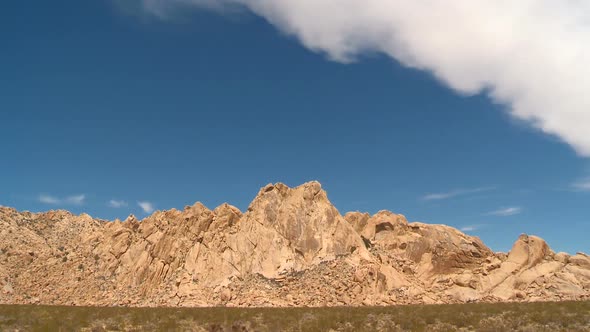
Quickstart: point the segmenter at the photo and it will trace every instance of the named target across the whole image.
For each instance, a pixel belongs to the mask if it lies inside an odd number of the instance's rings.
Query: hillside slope
[[[317,306],[504,301],[578,300],[590,298],[590,257],[581,253],[571,256],[564,253],[554,253],[542,239],[534,236],[520,235],[509,254],[494,253],[479,240],[448,226],[408,222],[405,217],[385,210],[373,215],[357,212],[341,215],[328,199],[318,182],[311,182],[292,189],[282,184],[268,185],[262,189],[244,213],[226,203],[212,210],[199,203],[181,210],[159,211],[141,221],[132,216],[123,221],[108,222],[94,219],[85,214],[77,216],[65,211],[38,213],[21,212],[0,206],[0,303],[13,304],[91,305],[96,306]]]

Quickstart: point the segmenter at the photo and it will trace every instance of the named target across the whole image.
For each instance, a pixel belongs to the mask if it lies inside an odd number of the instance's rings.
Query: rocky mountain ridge
[[[508,254],[493,252],[478,239],[447,226],[408,222],[404,216],[386,210],[372,215],[352,211],[342,216],[331,203],[318,182],[309,182],[293,189],[279,183],[263,187],[245,212],[225,203],[211,211],[200,203],[179,210],[159,211],[140,221],[132,215],[124,221],[109,222],[95,219],[85,214],[77,216],[65,211],[38,213],[21,212],[0,206],[0,303],[111,306],[312,306],[377,305],[490,301],[546,301],[590,299],[590,257],[581,253],[574,255],[553,252],[541,237],[521,235]]]

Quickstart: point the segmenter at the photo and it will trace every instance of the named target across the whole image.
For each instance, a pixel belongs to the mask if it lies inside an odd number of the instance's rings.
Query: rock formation
[[[422,303],[448,303],[482,301],[513,301],[578,300],[590,298],[590,257],[581,253],[573,256],[553,252],[539,237],[523,235],[517,240],[509,254],[494,253],[477,238],[466,235],[448,226],[408,222],[404,216],[383,210],[372,216],[366,213],[350,212],[342,216],[330,202],[318,182],[310,182],[293,189],[282,184],[268,185],[261,190],[245,212],[225,203],[211,211],[199,202],[180,210],[159,211],[141,221],[133,216],[112,222],[94,219],[85,214],[77,216],[65,211],[38,213],[21,212],[0,206],[0,303],[113,306],[297,306],[376,305]]]

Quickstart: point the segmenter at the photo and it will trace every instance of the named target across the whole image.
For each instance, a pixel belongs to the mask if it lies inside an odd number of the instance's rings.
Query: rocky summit
[[[410,222],[402,215],[383,210],[375,214],[352,212],[342,215],[331,203],[318,182],[309,182],[293,189],[281,183],[263,187],[245,212],[225,203],[212,211],[200,203],[179,210],[159,211],[141,221],[131,215],[124,221],[97,220],[85,214],[77,216],[65,211],[53,211],[42,213],[19,212],[13,208],[0,207],[0,303],[101,306],[342,306],[511,301],[549,301],[590,299],[590,257],[584,254],[554,253],[542,238],[521,234],[508,254],[494,252],[478,239],[447,226]]]

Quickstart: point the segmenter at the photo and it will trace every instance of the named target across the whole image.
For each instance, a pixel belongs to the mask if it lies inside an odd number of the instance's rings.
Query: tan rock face
[[[470,237],[450,227],[441,225],[431,225],[419,223],[409,223],[403,215],[397,215],[388,211],[380,211],[363,223],[364,227],[359,232],[361,237],[388,255],[392,255],[398,259],[407,259],[418,265],[415,269],[425,276],[436,274],[446,274],[481,265],[485,259],[493,254],[478,238]],[[356,225],[360,225],[357,214],[346,214],[349,222]]]
[[[541,238],[523,235],[517,240],[509,254],[494,253],[477,238],[466,235],[448,226],[408,222],[404,216],[383,210],[373,215],[354,211],[342,216],[330,202],[318,182],[310,182],[293,189],[281,184],[268,185],[261,189],[245,213],[226,203],[211,211],[200,203],[179,210],[159,211],[141,221],[132,216],[123,221],[108,222],[94,219],[85,214],[77,216],[63,210],[36,214],[0,207],[0,295],[0,303],[33,303],[69,305],[182,306],[274,306],[375,305],[421,303],[446,303],[480,301],[523,301],[585,299],[590,297],[590,257],[581,253],[571,256],[564,253],[554,254]]]
[[[569,257],[568,261],[570,264],[584,268],[590,268],[590,258],[588,255],[581,253],[576,254],[576,255]]]
[[[353,228],[339,213],[329,201],[325,192],[317,182],[310,182],[294,189],[289,188],[282,184],[266,186],[261,190],[248,209],[243,218],[237,239],[237,248],[243,255],[246,271],[263,274],[267,278],[277,277],[282,273],[299,271],[328,260],[332,260],[339,256],[351,256],[357,259],[361,258],[370,259],[363,242]]]
[[[369,213],[364,213],[356,211],[357,212],[350,212],[346,213],[344,217],[353,227],[357,233],[361,234],[367,225],[369,220],[371,217]]]

